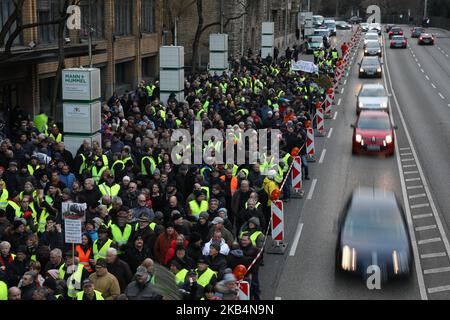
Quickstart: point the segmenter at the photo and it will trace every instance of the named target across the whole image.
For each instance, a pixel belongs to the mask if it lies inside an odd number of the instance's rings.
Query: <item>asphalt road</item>
[[[448,164],[450,139],[450,87],[448,83],[450,75],[450,59],[445,55],[450,53],[450,33],[442,30],[429,30],[439,35],[435,47],[418,47],[416,39],[408,39],[409,49],[388,49],[388,40],[384,40],[383,79],[358,79],[357,64],[353,66],[344,84],[340,86],[333,112],[337,111],[336,120],[325,120],[325,128],[332,131],[328,136],[315,138],[317,163],[310,163],[311,179],[304,184],[305,197],[285,204],[285,230],[288,247],[284,255],[265,255],[265,265],[259,272],[263,299],[446,299],[450,299],[450,247],[447,239],[450,202],[450,168]],[[403,203],[412,240],[415,261],[411,279],[382,285],[381,290],[369,290],[361,279],[343,278],[335,274],[334,267],[337,232],[337,218],[350,193],[359,186],[377,187],[393,191]],[[396,153],[394,157],[353,156],[351,152],[352,124],[356,119],[355,109],[357,93],[362,83],[383,83],[390,94],[390,105],[393,121],[399,127],[396,133]],[[338,41],[347,41],[351,33],[341,30],[338,34]],[[354,63],[359,62],[363,56],[360,48],[356,53]],[[409,28],[404,27],[406,35],[410,38]]]

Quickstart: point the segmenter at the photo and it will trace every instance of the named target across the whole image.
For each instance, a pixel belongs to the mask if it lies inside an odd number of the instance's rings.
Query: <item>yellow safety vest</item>
[[[116,160],[111,167],[112,174],[114,175],[115,173],[115,166],[119,164],[122,166],[120,170],[124,170],[125,166],[125,163],[121,160]]]
[[[184,268],[178,272],[175,277],[176,277],[177,284],[183,284],[185,280],[186,274],[187,276],[188,270]]]
[[[155,231],[156,223],[153,222],[149,224],[149,228],[154,231]],[[138,222],[135,226],[135,230],[136,232],[139,228],[139,224]]]
[[[146,176],[150,174],[153,174],[156,169],[156,164],[154,160],[151,156],[144,156],[141,160],[141,174]],[[144,162],[147,158],[150,162],[150,172],[147,172],[147,170],[144,164]]]
[[[289,160],[291,156],[288,152],[283,158],[283,160],[282,158],[284,164],[283,173],[286,173],[288,171],[289,167]]]
[[[63,137],[61,133],[60,133],[55,137],[52,132],[51,134],[50,132],[49,137],[50,137],[54,139],[56,143],[62,142]]]
[[[101,155],[102,160],[104,165],[108,167],[109,167],[109,161],[107,156],[105,155]],[[96,155],[95,157],[94,155],[94,159],[95,161],[100,158],[100,157]]]
[[[103,166],[100,170],[97,170],[97,166],[93,166],[91,170],[91,174],[92,178],[95,182],[97,185],[102,175],[108,168],[107,166]]]
[[[95,240],[93,244],[93,248],[94,260],[96,261],[100,258],[106,259],[106,251],[110,248],[113,241],[110,239],[108,239],[104,245],[99,249],[97,245],[98,241],[98,240],[99,239]]]
[[[120,228],[120,227],[115,224],[112,224],[110,228],[111,228],[112,237],[115,242],[120,246],[126,244],[131,235],[132,231],[132,229],[131,225],[127,224],[125,227],[123,233]],[[118,252],[119,254],[123,254],[125,252],[119,251]]]
[[[256,241],[259,236],[263,234],[261,231],[255,231],[250,237],[250,239],[254,247],[255,246],[256,248]],[[242,231],[240,234],[239,238],[241,239],[243,236],[244,235],[248,233],[248,231]]]
[[[134,164],[133,160],[131,156],[127,156],[129,157],[126,157],[122,160],[125,165],[126,165],[127,162],[131,162],[132,166]]]
[[[2,192],[0,196],[0,209],[5,210],[5,209],[8,204],[9,193],[7,189],[5,187],[3,190],[2,188]]]
[[[74,273],[73,272],[67,280],[67,288],[68,296],[72,298],[75,298],[80,291],[82,291],[82,287],[81,289],[82,284],[81,283],[84,267],[82,264],[78,264],[77,269]],[[64,280],[65,274],[64,268],[65,264],[65,262],[59,269],[59,279]]]
[[[82,159],[82,163],[79,170],[79,174],[81,175],[86,168],[87,167],[86,160],[86,156],[84,154],[80,153],[80,155]]]
[[[27,167],[27,169],[30,175],[33,175],[36,169],[37,170],[39,167],[39,165],[37,165],[37,166],[33,168],[34,167],[30,164],[28,164]]]
[[[96,290],[94,290],[95,296],[97,301],[101,300],[105,300],[104,299],[101,292],[100,292]],[[75,300],[83,300],[84,296],[84,291],[81,291],[76,294],[77,299]]]
[[[195,199],[189,202],[189,205],[192,215],[197,217],[201,214],[200,213],[208,210],[208,202],[205,200],[204,199],[200,204],[200,206]]]
[[[262,203],[258,202],[255,204],[255,208],[258,208],[261,204]],[[246,202],[245,205],[245,209],[249,208],[248,207],[248,202]]]
[[[120,190],[120,185],[116,184],[110,187],[105,183],[102,183],[99,187],[100,190],[103,196],[107,195],[111,197],[114,197],[118,195]]]
[[[198,277],[198,269],[195,270],[197,274],[197,283],[203,287],[206,287],[211,281],[211,279],[218,274],[208,267],[201,275],[202,276]]]
[[[0,301],[4,301],[8,300],[8,288],[7,284],[3,281],[0,281]]]
[[[20,206],[18,204],[11,200],[9,200],[8,203],[15,211],[15,215],[17,218],[21,218],[23,214],[23,213]]]

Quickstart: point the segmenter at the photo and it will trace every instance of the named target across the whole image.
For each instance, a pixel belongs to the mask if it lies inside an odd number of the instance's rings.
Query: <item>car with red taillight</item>
[[[388,113],[381,111],[362,111],[359,115],[356,123],[351,125],[353,129],[353,142],[352,153],[355,154],[363,153],[374,154],[384,154],[387,156],[393,156],[395,151],[394,130],[396,128],[391,121]]]
[[[390,42],[390,48],[407,48],[407,40],[404,36],[400,35],[398,36],[393,36],[391,41]]]
[[[403,35],[403,31],[402,28],[398,27],[392,27],[389,32],[388,35],[389,33],[389,39],[392,39],[393,36],[399,35]]]
[[[435,42],[433,35],[426,33],[424,33],[419,36],[418,43],[420,45],[434,45],[434,40]]]
[[[414,38],[419,38],[422,33],[425,33],[425,28],[421,27],[415,27],[411,29],[411,37]]]

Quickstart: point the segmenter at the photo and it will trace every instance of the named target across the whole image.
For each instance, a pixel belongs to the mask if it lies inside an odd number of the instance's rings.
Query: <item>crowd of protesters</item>
[[[120,96],[114,94],[102,108],[102,145],[85,141],[74,155],[65,149],[62,134],[54,121],[41,114],[32,119],[18,107],[11,114],[8,137],[0,143],[0,299],[21,300],[145,300],[170,299],[170,288],[175,288],[181,299],[238,300],[237,280],[244,278],[251,283],[251,299],[260,299],[259,273],[264,264],[263,250],[270,221],[270,201],[280,198],[287,202],[292,194],[289,180],[281,191],[281,182],[289,179],[288,174],[293,155],[301,155],[304,179],[309,179],[308,164],[306,157],[306,126],[311,125],[315,101],[324,99],[325,88],[317,83],[320,75],[291,71],[290,60],[282,57],[275,62],[250,53],[231,62],[231,71],[212,75],[206,72],[187,76],[185,83],[185,101],[179,101],[173,96],[167,101],[159,101],[158,82],[141,82],[137,89]],[[206,140],[203,147],[213,152],[225,148],[228,143],[239,145],[239,129],[269,129],[268,140],[279,139],[281,153],[277,163],[269,150],[256,164],[174,164],[171,153],[178,142],[171,139],[174,129],[186,129],[192,132],[194,121],[201,121],[203,130],[215,128],[223,133],[225,141]],[[65,242],[62,206],[68,203],[85,203],[87,207],[84,217],[82,243],[74,245]],[[226,139],[225,132],[228,128],[236,131],[235,140]],[[274,129],[281,132],[275,136]]]

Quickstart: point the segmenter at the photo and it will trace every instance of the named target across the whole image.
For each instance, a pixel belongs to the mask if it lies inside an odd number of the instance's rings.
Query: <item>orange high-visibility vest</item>
[[[238,180],[234,175],[231,180],[230,187],[231,191],[231,195],[235,195],[234,194],[238,188]],[[221,180],[225,182],[226,178],[226,176],[224,175],[220,177]]]
[[[90,273],[93,271],[91,267],[89,262],[91,251],[93,249],[89,248],[85,253],[84,251],[81,247],[80,245],[77,245],[75,249],[78,253],[79,263],[82,264],[85,269]]]

